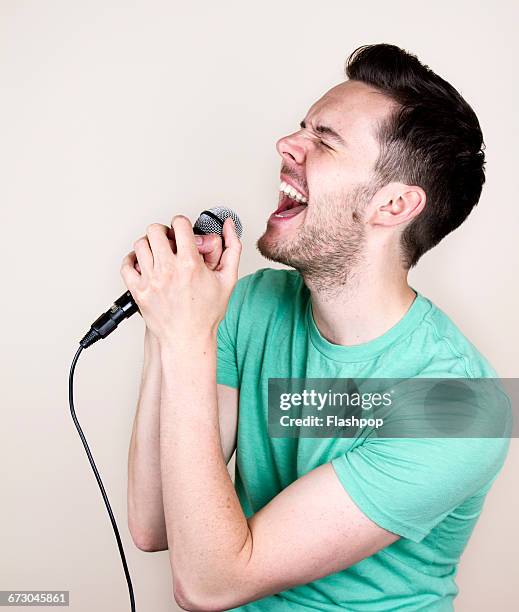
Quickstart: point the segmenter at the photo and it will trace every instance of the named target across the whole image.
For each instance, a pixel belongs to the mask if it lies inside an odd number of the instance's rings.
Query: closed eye
[[[323,139],[319,139],[319,143],[328,149],[333,150],[333,148],[322,140]]]
[[[332,128],[328,126],[320,125],[310,126],[312,132],[319,140],[320,144],[331,150],[335,150],[329,145],[321,139],[324,136],[336,143],[341,147],[345,147],[346,144],[341,135]],[[306,129],[307,127],[306,123],[304,120],[300,122],[300,129]]]
[[[321,139],[322,138],[317,137],[318,139],[319,144],[330,150],[334,150],[333,148]],[[306,129],[306,124],[304,120],[300,122],[300,128],[302,129]],[[319,131],[321,131],[322,128],[321,127]]]

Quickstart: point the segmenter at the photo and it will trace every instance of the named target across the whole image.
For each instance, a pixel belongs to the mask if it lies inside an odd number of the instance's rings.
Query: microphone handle
[[[90,329],[81,340],[80,344],[83,348],[87,348],[97,341],[106,337],[116,329],[121,321],[129,317],[139,310],[137,305],[129,291],[125,291],[112,305],[108,310],[95,320]]]

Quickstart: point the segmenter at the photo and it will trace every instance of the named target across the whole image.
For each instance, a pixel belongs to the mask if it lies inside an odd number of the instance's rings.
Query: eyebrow
[[[341,136],[335,130],[328,126],[322,125],[317,125],[312,129],[318,134],[326,136],[344,147],[346,144]],[[305,130],[306,127],[306,123],[304,119],[300,123],[300,127]]]

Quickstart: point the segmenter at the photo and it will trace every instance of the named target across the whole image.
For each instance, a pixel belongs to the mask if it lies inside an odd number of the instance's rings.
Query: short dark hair
[[[397,109],[380,127],[377,134],[381,149],[375,168],[375,179],[380,187],[392,181],[400,181],[423,188],[427,198],[425,209],[403,230],[401,242],[404,264],[408,268],[414,266],[422,255],[438,243],[465,220],[479,199],[485,179],[484,169],[485,161],[483,136],[476,114],[455,88],[418,60],[416,56],[394,45],[376,44],[359,47],[348,58],[345,71],[347,78],[369,84],[399,104]]]

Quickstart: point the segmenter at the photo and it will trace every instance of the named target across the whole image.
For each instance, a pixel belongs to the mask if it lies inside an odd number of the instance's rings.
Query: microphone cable
[[[130,596],[131,612],[136,612],[134,593],[131,579],[123,547],[116,521],[114,516],[103,484],[85,437],[78,420],[74,409],[73,386],[73,381],[76,364],[81,353],[84,347],[80,345],[71,363],[69,378],[69,402],[71,415],[84,447],[101,492],[114,532],[122,562]]]

